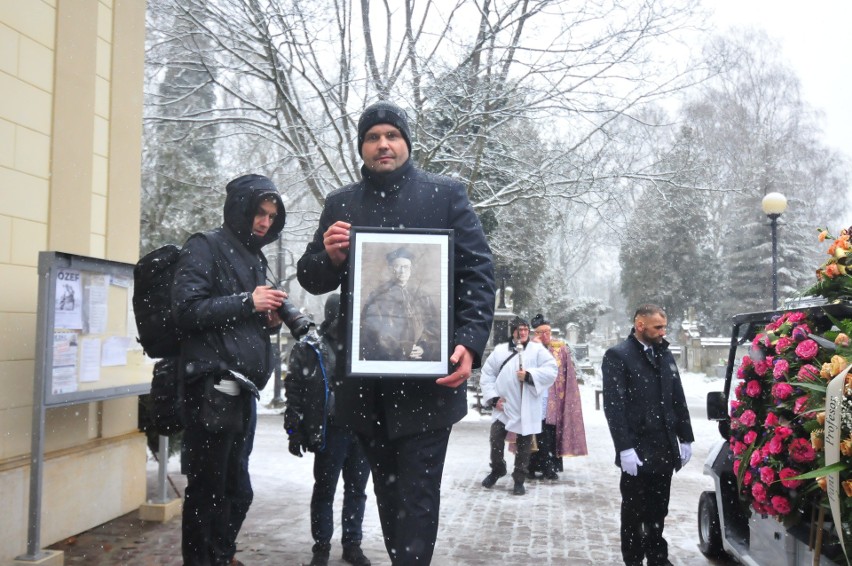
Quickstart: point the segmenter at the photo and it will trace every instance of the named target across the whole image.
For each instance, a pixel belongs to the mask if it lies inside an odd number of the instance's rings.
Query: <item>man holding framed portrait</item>
[[[337,359],[348,366],[335,387],[338,422],[356,432],[365,449],[372,468],[377,503],[387,551],[394,565],[430,564],[438,529],[441,479],[451,427],[467,414],[466,381],[474,367],[479,367],[492,325],[495,291],[492,258],[482,227],[460,182],[419,170],[410,159],[410,130],[404,109],[382,100],[364,109],[358,124],[358,147],[364,162],[361,180],[328,194],[317,229],[298,264],[298,281],[309,293],[322,294],[341,288],[344,317],[350,331],[345,354]],[[439,304],[444,361],[412,360],[408,349],[407,360],[375,361],[359,373],[360,348],[353,343],[361,338],[361,313],[369,309],[369,298],[365,302],[362,281],[369,276],[369,231],[359,237],[359,228],[385,229],[390,235],[374,234],[373,245],[409,245],[420,237],[438,239],[433,244],[443,251],[437,265],[448,278],[441,288],[447,297],[447,304]]]

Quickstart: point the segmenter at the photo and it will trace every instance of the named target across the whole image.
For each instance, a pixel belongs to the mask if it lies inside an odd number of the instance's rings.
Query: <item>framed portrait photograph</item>
[[[451,255],[453,251],[453,230],[436,230],[352,227],[350,231],[349,282],[352,298],[348,306],[347,353],[347,377],[420,378],[436,378],[448,375],[451,369],[453,304],[453,277]]]

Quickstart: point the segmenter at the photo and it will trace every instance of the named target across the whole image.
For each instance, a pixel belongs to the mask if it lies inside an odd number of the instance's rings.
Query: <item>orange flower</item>
[[[832,376],[840,374],[844,370],[848,364],[847,360],[843,356],[837,355],[833,355],[830,362],[831,374]]]
[[[825,412],[823,411],[816,415],[816,419],[818,423],[822,426],[824,426],[825,420]]]
[[[820,477],[816,479],[816,482],[823,491],[827,491],[827,481],[826,477]]]
[[[844,347],[849,346],[850,342],[850,337],[844,333],[839,333],[836,337],[834,341],[835,344]]]
[[[828,231],[826,230],[822,230],[819,235],[818,240],[819,242],[823,242],[829,235]]]
[[[810,437],[811,443],[814,449],[818,451],[823,449],[824,442],[821,434],[817,431],[812,431]]]
[[[832,263],[825,266],[825,275],[829,278],[834,278],[840,274],[839,268],[838,268],[837,264]]]
[[[847,497],[852,497],[852,480],[842,481],[842,486],[845,493]]]
[[[837,243],[835,240],[835,242],[831,244],[827,251],[827,254],[833,256],[837,247]]]
[[[852,436],[851,436],[844,440],[840,442],[840,450],[843,455],[848,457],[852,455]]]
[[[820,376],[828,382],[832,377],[831,370],[831,364],[827,362],[822,364],[820,371]]]
[[[850,246],[849,240],[850,238],[848,234],[842,234],[836,241],[837,246],[843,249],[848,250]]]

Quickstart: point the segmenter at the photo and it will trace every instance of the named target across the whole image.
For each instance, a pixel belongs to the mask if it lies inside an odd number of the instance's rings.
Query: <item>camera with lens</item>
[[[290,331],[292,336],[297,340],[306,335],[315,324],[308,316],[303,314],[289,299],[284,299],[282,305],[278,308],[277,313],[287,327]]]

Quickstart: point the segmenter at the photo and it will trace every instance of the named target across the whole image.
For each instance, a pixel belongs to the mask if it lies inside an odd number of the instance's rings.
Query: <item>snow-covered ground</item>
[[[508,496],[509,483],[504,479],[492,490],[484,490],[479,483],[488,471],[488,432],[490,417],[473,410],[453,429],[444,475],[440,532],[433,564],[470,566],[500,563],[510,565],[539,564],[620,565],[618,525],[619,519],[618,469],[613,465],[614,451],[602,409],[595,410],[595,385],[588,383],[581,386],[585,428],[590,452],[589,456],[563,459],[565,469],[558,483],[530,482],[526,497]],[[289,564],[308,559],[311,545],[308,510],[312,481],[310,454],[300,459],[287,454],[281,409],[267,407],[273,395],[271,383],[262,396],[257,440],[251,462],[255,501],[241,536],[241,560],[247,564],[266,563]],[[705,403],[707,391],[722,391],[723,380],[696,373],[681,374],[696,436],[693,459],[674,479],[666,530],[672,564],[683,566],[725,564],[708,560],[698,552],[696,522],[698,499],[702,491],[712,489],[712,481],[703,474],[703,464],[710,449],[720,439],[716,424],[706,420]],[[364,524],[364,549],[377,566],[389,563],[381,542],[381,534],[373,497],[370,493]],[[333,543],[339,540],[339,523]],[[342,496],[338,488],[337,510]]]

